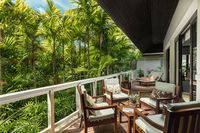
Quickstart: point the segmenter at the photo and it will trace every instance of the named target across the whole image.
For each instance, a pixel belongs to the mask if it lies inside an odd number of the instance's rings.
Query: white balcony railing
[[[130,71],[123,72],[106,76],[99,77],[86,79],[82,80],[75,81],[61,84],[50,86],[33,89],[29,90],[12,93],[4,94],[5,95],[0,95],[0,105],[7,104],[22,100],[26,99],[31,98],[37,97],[43,95],[47,95],[47,97],[48,105],[47,103],[48,109],[48,128],[47,128],[40,132],[55,132],[60,131],[66,127],[70,122],[70,119],[76,116],[78,117],[79,107],[79,97],[76,91],[76,108],[77,110],[70,115],[66,117],[55,123],[55,118],[54,113],[55,115],[54,97],[54,93],[58,91],[65,90],[66,90],[73,87],[77,87],[78,84],[83,84],[93,83],[93,94],[95,97],[97,90],[97,82],[109,78],[115,77],[119,77],[120,81],[122,81],[124,76],[124,75],[128,75],[130,79],[134,71],[130,70]]]

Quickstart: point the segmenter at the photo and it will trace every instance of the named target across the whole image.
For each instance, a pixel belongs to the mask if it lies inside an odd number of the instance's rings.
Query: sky
[[[44,12],[45,8],[46,10],[47,4],[46,0],[24,0],[29,6],[36,10],[40,12]],[[71,3],[70,0],[53,0],[53,1],[57,8],[58,7],[64,14],[64,10],[71,9],[76,7],[76,5]]]

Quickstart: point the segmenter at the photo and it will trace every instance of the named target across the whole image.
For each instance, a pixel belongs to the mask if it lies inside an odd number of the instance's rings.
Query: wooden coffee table
[[[132,129],[132,127],[133,123],[132,125],[134,115],[134,108],[137,107],[137,104],[134,104],[130,102],[129,101],[127,105],[121,104],[117,106],[119,113],[119,119],[121,124],[122,120],[122,115],[126,116],[128,120],[128,127],[127,132],[130,133],[131,133]],[[131,109],[130,110],[132,109],[133,111],[131,112],[126,112],[125,110],[129,111],[127,110]]]

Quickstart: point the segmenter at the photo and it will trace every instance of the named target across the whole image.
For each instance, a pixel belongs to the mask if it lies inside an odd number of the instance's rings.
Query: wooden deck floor
[[[88,128],[88,133],[112,133],[113,131],[114,124],[106,124],[108,125],[104,125],[93,127]],[[84,128],[79,128],[80,120],[80,119],[76,121],[73,125],[66,129],[65,129],[63,133],[84,133]],[[117,128],[118,133],[126,133],[127,131],[127,125],[128,127],[126,120],[127,122],[127,118],[124,116],[123,115],[122,120],[123,122],[121,123],[120,124],[118,119],[118,130]],[[133,131],[131,132],[133,133]]]

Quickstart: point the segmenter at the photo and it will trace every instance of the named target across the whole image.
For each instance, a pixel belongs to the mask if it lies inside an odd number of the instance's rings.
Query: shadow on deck
[[[102,125],[88,128],[88,133],[112,133],[113,131],[114,124],[108,124],[106,125]],[[79,118],[76,122],[75,122],[69,127],[62,132],[64,133],[84,133],[84,128],[79,128],[80,120]],[[128,128],[128,127],[127,123],[128,125],[127,121],[126,123],[127,119],[124,115],[122,118],[122,121],[124,122],[121,123],[120,124],[118,119],[118,128],[117,132],[120,133],[126,133]]]

